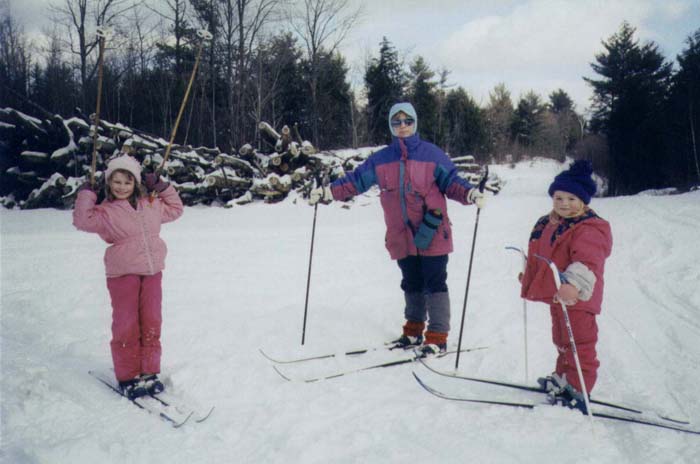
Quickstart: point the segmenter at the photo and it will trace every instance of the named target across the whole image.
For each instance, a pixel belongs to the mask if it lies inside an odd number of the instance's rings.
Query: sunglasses
[[[400,127],[402,124],[408,127],[412,126],[415,122],[415,120],[411,118],[408,118],[404,119],[392,119],[391,122],[391,126],[394,127]]]

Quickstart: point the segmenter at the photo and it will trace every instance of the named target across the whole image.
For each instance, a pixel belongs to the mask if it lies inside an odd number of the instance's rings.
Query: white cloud
[[[601,40],[618,30],[621,23],[626,19],[633,24],[640,23],[650,12],[646,2],[631,0],[612,2],[604,7],[605,2],[579,2],[534,0],[514,9],[508,15],[479,18],[464,24],[462,28],[451,34],[437,46],[441,60],[450,63],[455,70],[473,70],[500,67],[515,71],[540,72],[544,70],[555,70],[573,66],[578,67],[591,60],[596,52],[601,50]]]
[[[616,32],[624,20],[637,27],[638,37],[653,39],[653,33],[644,27],[656,15],[672,16],[687,10],[687,3],[679,0],[667,4],[650,0],[580,1],[550,0],[530,0],[500,14],[479,17],[468,20],[429,48],[435,51],[431,63],[439,62],[453,71],[453,81],[474,92],[476,99],[484,102],[490,89],[502,81],[511,91],[514,99],[532,89],[544,97],[560,86],[571,95],[581,109],[589,105],[590,90],[581,77],[594,75],[589,65],[603,49],[602,42]]]

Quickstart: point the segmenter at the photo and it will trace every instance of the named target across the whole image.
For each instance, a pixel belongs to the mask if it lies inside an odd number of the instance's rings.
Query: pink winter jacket
[[[104,260],[107,277],[116,277],[129,274],[144,275],[154,275],[164,269],[167,250],[166,244],[159,236],[161,224],[173,221],[181,216],[184,208],[177,192],[172,186],[168,186],[152,203],[148,197],[140,198],[136,211],[127,200],[103,201],[100,205],[96,205],[97,197],[95,193],[89,190],[83,190],[78,193],[73,214],[73,223],[76,228],[83,231],[98,233],[103,240],[110,244],[105,253]]]
[[[612,249],[612,237],[610,224],[590,209],[582,216],[578,218],[551,220],[551,215],[544,216],[538,220],[531,234],[528,249],[527,265],[522,279],[521,296],[526,299],[552,304],[553,297],[557,291],[551,269],[538,255],[551,260],[555,263],[560,272],[564,272],[573,262],[581,262],[597,277],[591,298],[587,301],[579,301],[567,309],[582,310],[598,315],[601,311],[604,286],[604,264]]]

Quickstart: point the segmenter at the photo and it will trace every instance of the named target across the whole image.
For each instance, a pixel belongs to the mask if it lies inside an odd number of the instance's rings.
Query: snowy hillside
[[[399,270],[383,247],[384,225],[376,192],[357,199],[348,210],[338,203],[319,207],[305,347],[300,346],[313,208],[290,197],[278,205],[255,204],[231,209],[190,207],[179,221],[164,226],[162,235],[170,248],[164,279],[163,374],[168,388],[217,407],[208,421],[175,429],[118,397],[88,375],[89,369],[109,367],[110,307],[102,261],[105,245],[97,236],[75,231],[69,210],[1,211],[2,307],[2,463],[419,463],[697,463],[700,455],[700,436],[630,424],[596,420],[593,432],[586,416],[558,407],[540,407],[532,411],[441,400],[427,393],[413,380],[412,370],[444,392],[489,395],[489,389],[435,376],[419,365],[409,364],[308,384],[282,380],[257,348],[282,358],[375,346],[399,334],[403,320]],[[700,192],[673,196],[642,195],[593,200],[592,207],[612,224],[615,245],[606,270],[606,293],[600,318],[599,379],[594,395],[611,400],[654,407],[689,419],[700,429],[700,317],[699,268]],[[480,217],[463,346],[489,348],[461,355],[461,374],[524,382],[523,308],[516,277],[522,262],[505,245],[524,246],[534,221],[551,208],[547,187],[562,165],[542,161],[490,168],[504,180],[502,192],[491,200]],[[453,327],[450,342],[457,342],[476,209],[449,202],[449,213],[454,224],[455,248],[448,265]],[[529,380],[551,371],[555,357],[547,308],[528,303]],[[320,375],[386,358],[386,352],[284,367],[288,375]],[[433,365],[448,372],[454,369],[454,356],[433,361]]]

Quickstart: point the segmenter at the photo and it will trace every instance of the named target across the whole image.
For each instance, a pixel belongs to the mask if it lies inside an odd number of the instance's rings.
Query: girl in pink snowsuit
[[[158,192],[158,197],[145,195],[141,186],[141,164],[127,154],[109,161],[105,176],[106,200],[96,206],[97,196],[88,183],[78,192],[73,215],[73,224],[79,230],[96,233],[109,244],[104,257],[107,281],[112,307],[112,339],[110,344],[116,377],[123,393],[130,398],[163,391],[163,384],[159,381],[161,350],[160,340],[161,328],[162,274],[167,248],[159,235],[161,224],[173,221],[183,214],[183,205],[175,189],[152,173],[144,175],[147,192]]]
[[[521,296],[527,300],[549,303],[552,322],[552,339],[559,352],[553,376],[538,380],[544,389],[559,394],[568,386],[566,400],[573,400],[570,406],[584,410],[585,406],[580,395],[582,391],[561,305],[566,305],[586,387],[590,393],[596,382],[599,363],[596,351],[598,332],[596,317],[601,311],[604,283],[604,264],[612,249],[612,238],[610,225],[587,206],[596,190],[596,185],[591,177],[592,169],[589,161],[579,160],[571,165],[570,169],[559,174],[549,188],[549,194],[553,199],[553,211],[538,220],[531,233],[528,249],[527,267],[521,278]],[[552,272],[546,261],[538,257],[553,261],[564,277],[560,290],[556,289]]]

